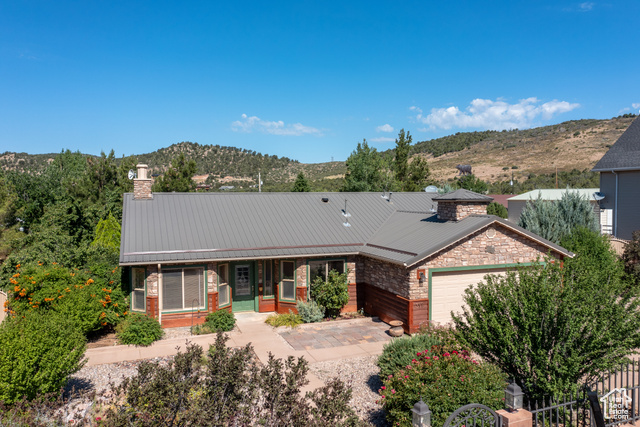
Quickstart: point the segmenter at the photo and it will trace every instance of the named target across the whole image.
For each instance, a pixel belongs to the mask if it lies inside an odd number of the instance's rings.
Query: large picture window
[[[201,267],[188,267],[183,268],[167,268],[162,270],[163,277],[162,280],[162,303],[163,310],[179,310],[204,309],[206,304],[206,295],[204,275],[204,269]]]
[[[281,264],[280,299],[283,300],[296,301],[295,266],[294,261],[282,261]]]
[[[344,261],[342,260],[312,260],[308,262],[309,268],[309,283],[313,283],[317,277],[321,277],[325,282],[327,279],[330,271],[334,270],[341,274],[345,272]]]
[[[218,307],[228,306],[230,303],[229,287],[228,274],[228,264],[223,264],[218,266]]]
[[[131,306],[133,311],[146,311],[145,296],[146,268],[135,267],[131,269],[131,286],[132,290],[131,297]]]
[[[264,274],[263,293],[263,297],[268,298],[273,298],[273,264],[271,260],[264,260]]]

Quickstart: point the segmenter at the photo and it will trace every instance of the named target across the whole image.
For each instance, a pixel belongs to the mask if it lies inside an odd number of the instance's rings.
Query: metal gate
[[[457,409],[451,414],[444,423],[444,427],[473,427],[477,426],[484,427],[489,427],[493,426],[498,427],[502,427],[502,419],[497,413],[487,406],[480,404],[469,404]]]

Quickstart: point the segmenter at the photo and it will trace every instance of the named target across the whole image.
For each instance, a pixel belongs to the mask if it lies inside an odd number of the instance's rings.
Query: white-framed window
[[[145,287],[146,279],[146,269],[143,267],[133,267],[131,270],[131,307],[133,311],[145,311],[146,309]]]
[[[272,260],[264,260],[264,270],[263,293],[263,298],[271,298],[274,296],[273,291],[273,264]]]
[[[178,310],[205,309],[206,305],[206,294],[204,272],[204,267],[191,267],[175,268],[164,268],[162,271],[162,289],[163,293],[162,298],[162,308],[167,311]]]
[[[327,279],[330,271],[334,270],[341,274],[345,272],[345,264],[344,260],[311,260],[308,262],[309,270],[309,283],[313,283],[316,279],[316,278],[321,277],[325,282]]]
[[[295,271],[295,261],[281,261],[280,266],[281,275],[280,286],[280,300],[286,300],[294,302],[296,301],[296,294]]]
[[[229,290],[230,292],[228,276],[229,267],[228,264],[222,264],[218,266],[218,307],[228,306],[230,303],[230,297]]]

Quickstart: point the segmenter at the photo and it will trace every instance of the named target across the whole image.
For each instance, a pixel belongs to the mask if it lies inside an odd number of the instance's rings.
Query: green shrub
[[[421,399],[428,404],[432,412],[432,426],[442,426],[449,415],[461,406],[471,403],[483,404],[495,410],[504,408],[504,390],[506,386],[506,376],[495,366],[470,359],[467,352],[447,352],[440,354],[424,351],[416,354],[409,365],[395,374],[383,379],[384,384],[379,391],[382,405],[387,414],[387,419],[394,425],[411,426],[411,407]]]
[[[311,299],[315,301],[325,309],[325,314],[330,317],[334,318],[338,316],[341,309],[349,302],[348,284],[347,280],[348,272],[340,274],[335,270],[331,270],[326,281],[321,276],[316,278],[311,285]]]
[[[506,218],[508,217],[508,213],[507,208],[502,205],[502,204],[495,202],[491,202],[487,207],[487,214],[491,215],[495,215],[500,217],[502,218]]]
[[[432,325],[429,323],[421,326],[417,334],[422,335],[428,335],[440,341],[438,348],[441,352],[465,351],[470,352],[471,350],[467,343],[459,339],[455,330],[451,325]]]
[[[86,346],[85,337],[72,321],[57,313],[27,312],[24,317],[8,317],[0,326],[0,396],[0,400],[10,404],[25,396],[32,400],[36,395],[56,392],[67,383],[68,376],[78,371],[84,364],[83,358]]]
[[[380,369],[380,373],[381,377],[386,377],[393,374],[411,364],[411,360],[415,359],[417,353],[426,350],[430,350],[434,346],[438,346],[443,343],[438,339],[430,335],[422,334],[418,334],[411,336],[405,336],[391,340],[384,345],[382,354],[379,357],[377,363]]]
[[[162,338],[164,333],[161,326],[157,320],[146,315],[138,313],[131,313],[122,323],[117,326],[116,331],[117,337],[120,343],[147,346]]]
[[[295,314],[290,309],[288,314],[273,314],[267,317],[266,321],[264,322],[274,327],[287,326],[294,328],[303,323],[302,319],[299,314]]]
[[[304,323],[313,323],[323,321],[325,309],[314,301],[306,302],[298,299],[297,306],[298,313]]]
[[[11,287],[7,289],[9,300],[9,309],[11,313],[21,316],[32,311],[55,311],[72,320],[84,334],[99,330],[109,325],[114,326],[119,322],[126,312],[127,306],[125,296],[118,285],[120,272],[118,268],[107,271],[100,271],[100,276],[91,276],[86,272],[74,269],[69,269],[54,263],[50,265],[17,265],[15,274],[9,280]]]
[[[191,331],[193,335],[209,334],[219,332],[219,331],[224,332],[230,331],[234,328],[236,321],[235,316],[230,312],[226,310],[218,310],[218,311],[209,313],[206,318],[203,324],[194,326]]]

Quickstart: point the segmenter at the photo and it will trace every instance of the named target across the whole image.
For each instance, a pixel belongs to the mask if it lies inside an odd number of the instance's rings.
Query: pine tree
[[[394,166],[395,179],[399,183],[401,188],[406,191],[404,183],[408,177],[409,171],[409,153],[411,146],[412,138],[409,132],[405,133],[404,129],[401,129],[395,142],[396,144]]]
[[[196,162],[192,160],[187,161],[183,152],[172,160],[171,165],[164,176],[159,177],[153,187],[153,192],[188,192],[194,190],[196,185],[192,178],[195,174],[197,169]]]
[[[308,181],[305,177],[302,171],[298,175],[291,191],[294,192],[310,192],[311,188]]]

